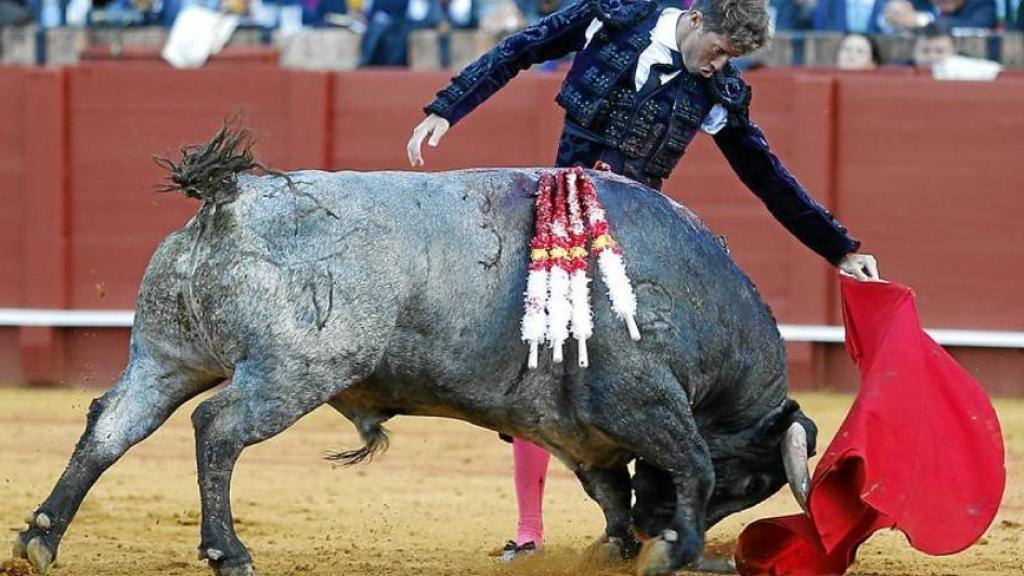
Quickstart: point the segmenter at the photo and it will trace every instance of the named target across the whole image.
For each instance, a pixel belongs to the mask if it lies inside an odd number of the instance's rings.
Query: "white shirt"
[[[865,33],[868,31],[871,22],[871,15],[874,9],[875,0],[846,0],[846,20],[848,30],[852,32]]]
[[[933,77],[937,80],[991,81],[996,79],[1002,68],[1001,64],[987,60],[954,55],[933,66],[932,69]]]
[[[676,30],[679,17],[684,13],[681,9],[665,7],[650,34],[651,42],[639,56],[634,81],[636,91],[639,92],[649,77],[651,68],[654,64],[673,64],[672,52],[678,52],[676,41]],[[700,129],[709,134],[715,134],[725,126],[728,112],[719,104],[715,104],[703,121]],[[585,32],[585,47],[589,44],[595,34],[603,27],[601,20],[594,18]],[[670,81],[682,71],[668,73],[662,73],[659,80],[662,85]]]

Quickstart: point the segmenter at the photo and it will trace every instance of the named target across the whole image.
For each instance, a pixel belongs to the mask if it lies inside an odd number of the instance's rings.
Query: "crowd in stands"
[[[0,0],[0,23],[9,23],[14,19],[33,20],[45,27],[96,23],[170,25],[184,6],[199,5],[241,15],[254,23],[275,26],[283,19],[295,18],[305,26],[348,25],[353,20],[390,26],[474,28],[480,24],[481,11],[499,13],[505,8],[503,0]],[[776,30],[782,31],[823,31],[868,34],[887,34],[918,30],[933,22],[945,24],[955,32],[1024,28],[1021,0],[769,0]],[[557,9],[564,0],[513,0],[524,23],[533,21]],[[689,0],[658,0],[660,4],[671,5],[687,4]]]
[[[890,34],[916,31],[933,22],[943,24],[956,33],[986,32],[1002,29],[1019,29],[1024,22],[1021,16],[1021,3],[1017,0],[770,0],[777,30],[805,30],[871,34]]]
[[[946,23],[932,22],[920,29],[916,34],[911,60],[904,62],[884,63],[878,43],[873,36],[857,33],[849,33],[844,36],[837,50],[835,62],[839,70],[860,72],[877,70],[885,64],[908,65],[920,70],[931,71],[933,76],[938,79],[963,80],[993,80],[999,73],[1002,67],[997,63],[981,59],[964,57],[956,53],[954,37],[950,27]]]
[[[427,29],[444,33],[453,30],[481,28],[496,38],[508,34],[560,8],[561,3],[577,0],[0,0],[0,25],[33,22],[43,28],[62,26],[95,26],[172,25],[179,14],[188,7],[199,6],[238,16],[241,25],[293,32],[305,27],[343,27],[361,35],[361,66],[408,66],[408,42],[412,31]],[[884,64],[875,35],[914,33],[922,51],[953,55],[953,36],[1024,29],[1024,2],[1020,0],[768,0],[775,30],[782,33],[822,32],[847,34],[835,55],[838,68],[868,70]],[[440,35],[441,64],[449,64],[445,34]],[[692,0],[656,0],[666,6],[686,6]],[[934,63],[923,64],[928,58],[918,58],[915,47],[915,64],[931,68]],[[884,62],[890,65],[911,62]]]
[[[239,15],[247,25],[274,27],[290,24],[293,19],[299,26],[317,27],[335,25],[348,25],[351,0],[0,0],[0,14],[7,14],[7,21],[0,17],[0,25],[33,22],[42,27],[105,25],[114,26],[171,26],[181,11],[188,7],[199,6],[225,13]]]

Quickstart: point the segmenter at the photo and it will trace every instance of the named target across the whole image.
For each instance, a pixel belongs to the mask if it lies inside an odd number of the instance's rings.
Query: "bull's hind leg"
[[[27,519],[29,527],[17,535],[14,546],[14,557],[27,558],[39,573],[43,574],[56,557],[60,541],[87,493],[100,476],[132,446],[147,437],[161,425],[177,407],[200,392],[213,386],[219,381],[218,377],[198,373],[154,359],[134,344],[129,363],[115,387],[91,403],[85,430],[76,447],[69,463],[50,495]]]
[[[198,556],[208,559],[215,573],[221,576],[251,576],[254,571],[249,553],[234,531],[230,500],[230,483],[235,463],[244,448],[275,436],[361,378],[354,374],[338,374],[329,381],[311,376],[307,362],[290,359],[277,366],[258,365],[250,362],[239,364],[229,386],[199,406],[191,416],[195,430],[199,484],[202,506],[201,540]]]

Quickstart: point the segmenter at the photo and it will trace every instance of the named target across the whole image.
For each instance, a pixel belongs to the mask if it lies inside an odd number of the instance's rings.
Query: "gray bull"
[[[62,477],[16,539],[14,552],[44,571],[55,559],[60,541],[88,490],[109,466],[163,423],[182,403],[230,378],[230,382],[193,412],[202,513],[200,554],[220,576],[252,575],[252,558],[233,530],[229,491],[232,468],[244,448],[277,435],[320,405],[328,404],[354,422],[366,445],[333,457],[348,464],[367,459],[388,444],[382,423],[398,414],[456,418],[540,444],[571,468],[606,515],[606,535],[591,548],[591,559],[628,558],[640,552],[637,538],[647,538],[637,566],[640,574],[665,574],[699,559],[706,529],[727,515],[756,504],[777,491],[789,477],[798,494],[806,487],[806,460],[817,430],[787,396],[785,351],[771,313],[719,241],[693,214],[655,191],[608,173],[591,173],[621,247],[638,296],[641,342],[632,342],[622,322],[613,317],[600,280],[593,282],[595,334],[590,341],[590,368],[578,368],[573,345],[560,365],[543,355],[538,370],[527,369],[527,350],[519,335],[538,169],[492,169],[429,174],[325,172],[243,174],[256,165],[238,134],[223,130],[211,143],[186,150],[181,165],[172,165],[176,187],[204,202],[196,217],[161,243],[143,278],[131,340],[129,363],[116,386],[92,403],[84,432]],[[636,475],[631,480],[626,464],[636,460]]]

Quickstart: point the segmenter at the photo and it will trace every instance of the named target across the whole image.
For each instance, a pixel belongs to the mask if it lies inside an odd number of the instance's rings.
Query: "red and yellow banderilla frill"
[[[593,325],[589,299],[589,285],[586,243],[590,238],[614,312],[625,321],[632,340],[640,340],[640,334],[635,322],[636,299],[625,270],[621,251],[611,234],[604,211],[592,182],[580,167],[541,175],[535,209],[535,233],[531,243],[529,272],[521,337],[530,344],[529,368],[537,368],[539,343],[544,339],[553,347],[553,360],[559,364],[563,359],[563,344],[568,339],[570,326],[578,345],[579,367],[589,366],[586,342],[593,334]]]

